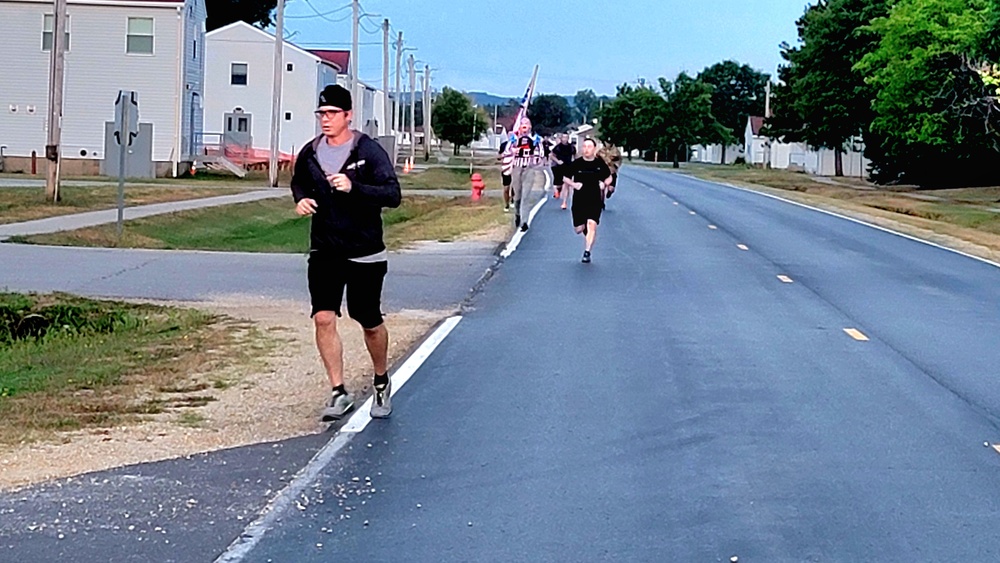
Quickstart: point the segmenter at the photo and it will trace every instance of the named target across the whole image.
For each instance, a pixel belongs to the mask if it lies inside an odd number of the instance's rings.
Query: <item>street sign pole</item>
[[[125,138],[129,129],[129,111],[127,111],[126,104],[121,103],[118,108],[121,127],[120,131],[126,134],[119,134],[119,162],[117,212],[117,223],[116,227],[117,239],[117,243],[120,247],[123,231],[124,197],[124,181],[127,158],[128,142]]]
[[[115,105],[115,129],[113,134],[119,146],[117,221],[116,229],[117,237],[117,244],[120,245],[123,232],[124,212],[124,187],[127,163],[128,150],[139,131],[138,120],[139,120],[138,111],[137,95],[135,91],[120,90]]]

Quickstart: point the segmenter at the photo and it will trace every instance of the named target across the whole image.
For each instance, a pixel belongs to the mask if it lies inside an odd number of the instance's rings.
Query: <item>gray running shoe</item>
[[[373,418],[388,418],[392,412],[391,399],[391,378],[385,386],[374,386],[374,395],[370,413]]]
[[[354,397],[349,393],[338,393],[331,397],[330,405],[322,411],[322,422],[333,422],[341,419],[347,413],[353,409],[354,405]]]

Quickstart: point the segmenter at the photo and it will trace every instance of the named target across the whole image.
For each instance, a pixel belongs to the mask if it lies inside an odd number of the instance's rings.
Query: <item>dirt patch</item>
[[[262,361],[223,373],[205,374],[204,381],[213,381],[212,385],[198,385],[198,395],[212,399],[188,405],[177,405],[168,412],[135,425],[62,434],[60,443],[33,443],[9,448],[0,455],[0,489],[9,489],[43,481],[122,466],[173,458],[214,450],[288,438],[321,431],[319,416],[329,392],[327,380],[314,345],[307,303],[247,298],[197,304],[198,309],[250,321],[279,345]],[[386,321],[390,334],[390,364],[398,362],[438,322],[454,312],[405,310],[387,316]],[[353,392],[365,393],[370,385],[371,369],[360,327],[348,319],[340,324],[345,354],[345,384]],[[176,306],[191,307],[191,303],[165,303]]]

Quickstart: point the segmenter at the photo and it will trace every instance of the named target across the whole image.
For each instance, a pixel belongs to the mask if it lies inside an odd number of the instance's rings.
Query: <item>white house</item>
[[[718,164],[723,164],[723,147],[720,143],[710,145],[696,145],[691,147],[691,151],[690,162]],[[734,164],[737,159],[744,156],[743,148],[739,145],[729,145],[725,150],[725,160],[724,164]]]
[[[208,33],[206,40],[206,96],[204,123],[206,143],[242,144],[254,150],[252,158],[266,163],[269,155],[274,73],[274,36],[242,21],[238,21]],[[324,58],[286,42],[282,54],[283,65],[279,149],[284,158],[296,152],[320,131],[314,113],[319,93],[327,84],[344,83],[344,68]]]
[[[770,140],[761,133],[766,118],[758,116],[749,116],[744,134],[744,157],[747,164],[761,166],[767,165],[770,161],[771,144]]]
[[[105,122],[114,121],[114,104],[119,90],[137,91],[140,123],[152,125],[152,157],[157,175],[175,175],[185,169],[195,151],[202,121],[201,110],[203,99],[205,11],[204,0],[68,0],[62,133],[62,169],[64,174],[96,174],[105,155]],[[0,81],[0,145],[7,145],[7,171],[29,171],[32,153],[43,159],[46,143],[53,2],[33,0],[0,0],[0,35],[9,67]]]
[[[769,139],[760,134],[764,119],[760,117],[749,117],[745,133],[747,146],[753,143],[752,161],[748,150],[747,163],[777,169],[787,169],[796,170],[819,176],[834,176],[836,172],[836,155],[834,149],[815,149],[802,142],[788,143],[778,139]],[[870,160],[864,157],[863,150],[859,140],[853,140],[845,145],[841,155],[843,172],[845,176],[863,177],[867,175]]]
[[[270,138],[274,73],[274,35],[246,23],[239,21],[209,32],[206,39],[206,99],[204,117],[206,143],[241,144],[250,149],[247,153],[250,161],[267,162],[270,152]],[[321,90],[330,83],[348,86],[349,51],[307,50],[285,41],[282,55],[283,67],[279,143],[279,159],[288,159],[319,133],[319,125],[313,113]],[[381,118],[385,96],[383,92],[359,82],[353,101],[354,111],[353,127],[376,137],[389,131]]]

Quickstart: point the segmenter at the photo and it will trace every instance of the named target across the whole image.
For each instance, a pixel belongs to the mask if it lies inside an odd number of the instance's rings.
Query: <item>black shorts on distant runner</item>
[[[585,226],[588,220],[593,220],[596,224],[600,223],[603,206],[600,193],[596,190],[590,190],[582,189],[574,192],[571,212],[572,214],[573,226],[578,227]]]
[[[563,183],[565,166],[564,164],[553,164],[551,168],[553,176],[553,184],[557,190],[561,188]]]
[[[510,187],[512,183],[512,175],[508,174],[503,174],[501,175],[502,179],[502,186],[505,187]]]
[[[355,262],[320,251],[314,250],[310,252],[308,263],[308,283],[312,306],[312,316],[321,311],[334,311],[338,317],[342,316],[341,305],[346,290],[348,314],[366,329],[376,328],[383,323],[383,315],[381,309],[381,295],[384,278],[387,272],[387,261],[368,263]]]

